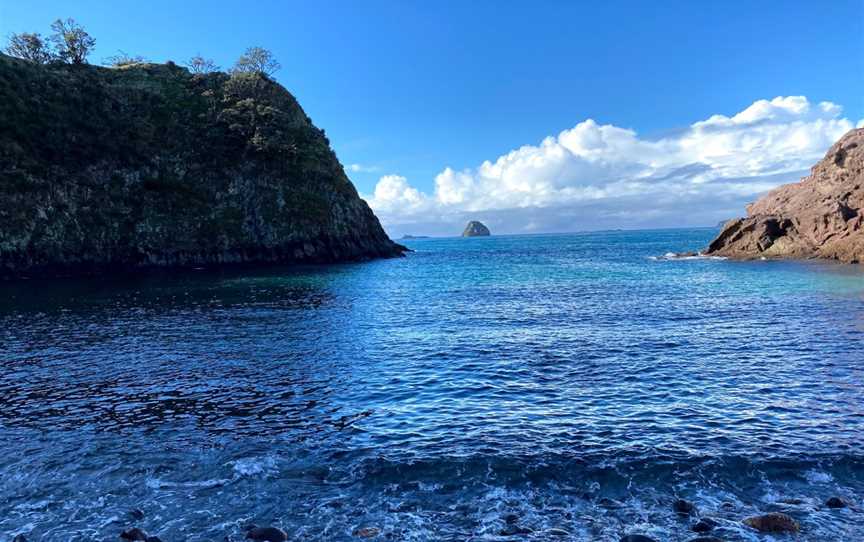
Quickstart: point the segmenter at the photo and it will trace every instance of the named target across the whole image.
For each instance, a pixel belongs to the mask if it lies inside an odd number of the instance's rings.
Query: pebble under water
[[[717,520],[711,535],[724,540],[854,541],[864,539],[864,268],[814,262],[739,262],[661,257],[669,251],[699,250],[717,232],[713,229],[408,240],[415,252],[399,259],[326,267],[147,274],[143,276],[8,282],[0,285],[0,542],[22,533],[29,541],[115,540],[122,530],[136,526],[166,541],[241,541],[249,524],[280,526],[294,540],[563,540],[616,542],[625,534],[640,533],[661,541],[689,541],[699,517]],[[773,511],[788,513],[801,523],[801,534],[767,537],[740,523],[746,516]],[[692,515],[677,514],[671,505],[679,497],[696,504]],[[830,497],[840,497],[847,507],[826,507]]]

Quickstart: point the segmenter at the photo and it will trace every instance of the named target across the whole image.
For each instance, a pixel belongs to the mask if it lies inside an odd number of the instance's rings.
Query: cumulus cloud
[[[364,196],[391,233],[454,234],[467,218],[485,219],[499,232],[562,231],[597,228],[708,225],[743,212],[744,205],[770,188],[800,178],[853,123],[842,116],[841,106],[828,102],[814,104],[801,95],[758,101],[732,116],[714,115],[666,137],[651,139],[640,136],[633,130],[586,120],[535,145],[526,145],[473,168],[458,170],[447,167],[434,178],[434,192],[425,193],[412,186],[406,178],[394,174],[381,177],[372,195]]]

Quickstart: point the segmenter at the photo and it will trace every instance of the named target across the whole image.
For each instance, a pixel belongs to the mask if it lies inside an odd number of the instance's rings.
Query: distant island
[[[718,236],[708,247],[707,254],[743,259],[764,258],[826,258],[848,263],[860,263],[864,257],[864,128],[852,129],[830,148],[824,158],[812,168],[811,174],[799,182],[778,187],[748,207],[748,216],[727,222]]]
[[[462,234],[462,237],[469,237],[488,236],[492,235],[490,231],[485,225],[478,221],[470,221],[467,225]]]
[[[400,255],[405,248],[391,241],[368,205],[359,196],[336,157],[323,130],[316,127],[293,96],[261,69],[236,67],[229,75],[210,65],[191,64],[195,73],[172,62],[156,64],[127,59],[110,68],[69,61],[14,58],[0,53],[0,184],[0,276],[64,275],[110,270],[251,263],[335,262]]]

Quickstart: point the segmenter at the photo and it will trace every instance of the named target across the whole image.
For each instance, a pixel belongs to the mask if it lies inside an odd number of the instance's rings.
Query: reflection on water
[[[864,274],[859,267],[816,263],[651,260],[649,256],[704,246],[712,230],[413,240],[416,252],[403,259],[333,267],[178,273],[0,284],[0,443],[8,453],[0,457],[0,538],[20,532],[35,540],[106,539],[135,523],[166,540],[240,540],[245,523],[278,524],[302,540],[350,540],[356,528],[370,526],[394,540],[494,540],[518,533],[524,539],[613,540],[634,529],[664,540],[689,540],[691,524],[672,513],[671,499],[683,495],[720,523],[717,535],[726,540],[758,540],[739,521],[748,514],[780,509],[803,521],[802,541],[864,537],[861,496],[864,489],[862,354],[864,343]],[[854,507],[828,510],[821,503],[838,494]],[[128,515],[133,508],[145,512],[141,520]]]

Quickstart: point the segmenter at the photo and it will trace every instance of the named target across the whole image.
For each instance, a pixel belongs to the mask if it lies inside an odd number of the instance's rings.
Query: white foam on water
[[[833,481],[833,476],[826,472],[815,469],[812,469],[805,472],[803,476],[808,482],[813,483],[829,483]]]
[[[271,456],[253,457],[243,458],[226,463],[226,465],[231,466],[236,476],[241,477],[256,476],[254,475],[265,474],[271,472],[275,469],[276,463],[275,458]]]
[[[148,478],[145,483],[146,486],[151,489],[185,489],[208,488],[213,488],[226,485],[231,482],[231,480],[225,479],[216,479],[199,481],[181,482],[177,482],[165,481],[154,478]]]

